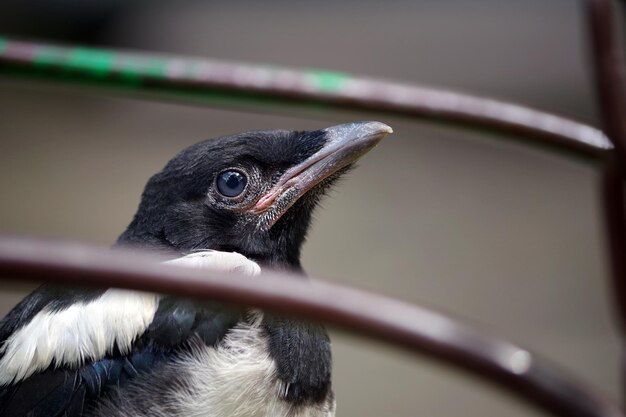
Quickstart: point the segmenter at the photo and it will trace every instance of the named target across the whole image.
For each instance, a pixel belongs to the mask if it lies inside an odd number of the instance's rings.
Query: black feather
[[[274,317],[267,320],[265,327],[269,337],[269,344],[270,352],[276,363],[279,378],[288,385],[285,399],[296,404],[311,402],[315,403],[323,401],[329,393],[331,372],[331,354],[330,341],[326,332],[322,326],[298,321],[291,319]]]

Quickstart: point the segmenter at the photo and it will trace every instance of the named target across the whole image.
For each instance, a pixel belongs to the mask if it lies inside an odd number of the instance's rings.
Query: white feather
[[[89,302],[79,302],[59,311],[55,311],[45,308],[33,317],[31,321],[8,338],[1,348],[4,355],[0,361],[0,385],[22,380],[36,372],[45,369],[51,365],[76,365],[88,360],[96,360],[102,358],[116,346],[123,354],[128,351],[134,339],[143,333],[151,322],[158,306],[158,296],[153,294],[115,289],[109,289],[98,298]]]
[[[0,361],[0,385],[21,381],[31,375],[52,365],[79,365],[88,360],[99,360],[116,347],[122,353],[128,352],[134,340],[144,332],[150,324],[158,307],[159,295],[116,289],[109,289],[100,297],[89,302],[79,302],[59,311],[55,311],[45,308],[33,317],[30,322],[18,330],[7,339],[0,349],[4,355]],[[195,268],[207,268],[253,275],[260,274],[260,267],[254,262],[237,253],[213,251],[201,251],[165,263]]]
[[[333,417],[335,413],[335,402],[329,397],[327,401],[317,405],[296,406],[283,399],[287,388],[277,377],[274,359],[270,357],[267,337],[261,325],[263,315],[255,312],[253,320],[237,325],[217,347],[203,347],[181,358],[177,365],[182,372],[189,376],[185,388],[177,391],[171,403],[176,415],[192,417]]]
[[[212,347],[199,344],[174,362],[167,364],[164,373],[165,379],[155,379],[160,385],[166,380],[170,382],[170,389],[165,390],[152,384],[152,380],[142,380],[138,386],[120,392],[120,396],[107,400],[94,412],[93,417],[280,417],[335,417],[335,401],[331,392],[322,403],[296,405],[284,399],[287,387],[278,379],[275,362],[270,356],[268,338],[262,324],[264,316],[259,312],[252,312],[248,319],[241,322],[228,333],[219,345]],[[173,373],[180,377],[167,378]],[[134,401],[138,396],[142,401]]]
[[[180,258],[164,262],[167,264],[192,267],[193,268],[206,268],[229,272],[239,273],[254,276],[260,274],[261,270],[258,264],[242,255],[235,252],[226,252],[207,250],[205,251],[195,252]]]

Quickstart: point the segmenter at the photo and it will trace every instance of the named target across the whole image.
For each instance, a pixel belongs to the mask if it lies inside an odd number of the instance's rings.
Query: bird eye
[[[247,183],[247,177],[241,172],[232,170],[228,170],[218,174],[216,181],[216,187],[218,192],[225,197],[236,197],[242,194],[246,187]]]

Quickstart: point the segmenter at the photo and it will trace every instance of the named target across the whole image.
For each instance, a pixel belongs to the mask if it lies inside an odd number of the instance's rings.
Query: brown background
[[[618,345],[608,306],[607,271],[598,196],[598,173],[592,164],[512,143],[496,136],[487,137],[441,126],[384,118],[397,131],[366,158],[323,204],[304,251],[304,264],[310,274],[376,290],[457,315],[544,354],[611,397],[618,395]],[[570,1],[465,1],[301,3],[293,2],[110,2],[104,11],[70,1],[41,3],[31,9],[17,1],[9,0],[0,5],[0,33],[61,39],[82,39],[85,43],[128,47],[244,61],[330,69],[432,85],[524,103],[593,122],[597,118],[588,69],[581,3]],[[204,138],[241,131],[271,128],[315,129],[364,117],[356,115],[322,113],[316,120],[83,95],[4,80],[0,86],[0,232],[110,244],[129,222],[146,179],[182,147]],[[476,381],[428,361],[358,338],[334,333],[335,382],[339,416],[522,416],[536,413]],[[9,310],[24,288],[8,285],[0,300],[1,313]]]

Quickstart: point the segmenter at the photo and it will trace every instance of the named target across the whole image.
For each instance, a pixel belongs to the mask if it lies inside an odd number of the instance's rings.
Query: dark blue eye
[[[216,182],[216,187],[218,192],[222,195],[226,197],[235,197],[239,196],[243,192],[246,187],[247,181],[247,177],[241,172],[232,170],[228,170],[218,174]]]

